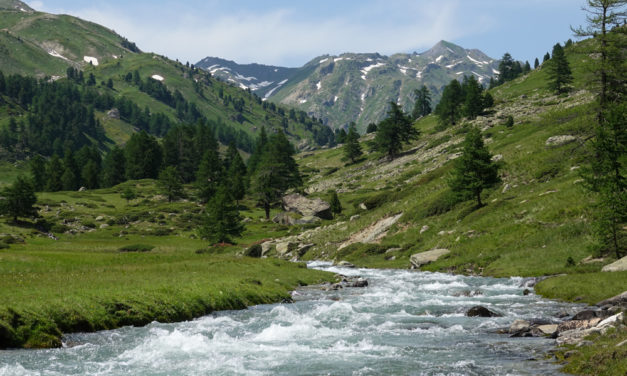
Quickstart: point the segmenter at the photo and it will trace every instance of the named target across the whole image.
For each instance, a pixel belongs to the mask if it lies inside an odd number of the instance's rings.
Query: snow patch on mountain
[[[320,90],[322,88],[321,81],[320,81],[316,84],[317,90]]]
[[[370,65],[361,69],[362,76],[360,77],[364,80],[366,80],[366,77],[371,70],[380,67],[384,66],[387,64],[380,62],[378,62],[378,63]]]
[[[50,50],[52,51],[48,51],[48,54],[54,57],[60,58],[64,60],[68,61],[70,60],[60,54],[56,51],[54,50]]]
[[[160,75],[155,74],[150,77],[155,80],[162,82],[163,80],[164,82],[164,77]]]
[[[442,55],[439,56],[439,57],[435,59],[435,62],[438,63],[445,57]]]
[[[95,66],[98,66],[99,64],[99,62],[97,58],[89,56],[84,56],[83,59],[86,63],[90,63]]]
[[[285,79],[277,84],[277,86],[270,90],[265,94],[264,99],[268,99],[274,92],[286,83],[288,82],[288,79]]]
[[[320,59],[319,64],[322,64],[329,60],[329,58],[325,58],[321,60]]]

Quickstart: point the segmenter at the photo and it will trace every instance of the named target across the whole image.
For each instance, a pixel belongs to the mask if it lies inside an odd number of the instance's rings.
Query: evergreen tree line
[[[444,88],[441,99],[434,112],[439,118],[440,126],[454,125],[464,116],[473,119],[482,114],[488,108],[494,106],[494,100],[490,93],[484,90],[483,86],[478,82],[474,75],[469,76],[465,76],[462,83],[455,79],[453,80]]]

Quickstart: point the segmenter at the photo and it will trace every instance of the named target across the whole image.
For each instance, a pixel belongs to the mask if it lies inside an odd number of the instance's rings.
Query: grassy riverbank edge
[[[166,323],[190,320],[218,311],[244,309],[250,306],[291,301],[290,292],[299,286],[315,284],[334,280],[334,274],[308,269],[301,263],[293,263],[272,259],[260,260],[243,257],[198,255],[195,260],[186,260],[170,267],[163,264],[148,263],[139,273],[145,276],[147,272],[157,277],[161,275],[168,282],[162,283],[161,278],[153,279],[154,286],[146,288],[150,283],[134,284],[119,274],[94,270],[92,276],[66,289],[60,284],[56,286],[58,294],[51,294],[42,302],[41,295],[30,300],[26,296],[19,298],[22,304],[1,304],[0,309],[0,348],[52,348],[62,346],[63,334],[78,332],[90,332],[115,329],[125,326],[142,326],[155,321]],[[112,278],[120,277],[121,287],[100,288]],[[199,278],[188,278],[180,273],[184,271]],[[101,277],[105,278],[89,286],[90,282]],[[164,267],[170,271],[167,277],[164,273]],[[180,283],[171,283],[179,278]],[[199,276],[202,271],[206,274]]]

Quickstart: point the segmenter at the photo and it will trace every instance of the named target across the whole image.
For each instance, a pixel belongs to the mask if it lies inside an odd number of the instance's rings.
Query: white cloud
[[[270,9],[260,12],[247,11],[223,12],[218,8],[211,12],[180,8],[174,13],[170,7],[155,7],[141,11],[130,11],[110,6],[91,7],[68,13],[105,25],[137,43],[140,48],[184,61],[195,62],[207,56],[217,56],[242,62],[256,62],[281,65],[299,65],[319,55],[328,53],[337,54],[344,52],[379,52],[385,54],[426,49],[441,39],[453,40],[462,36],[482,31],[489,22],[483,17],[467,17],[460,12],[460,2],[456,0],[446,0],[423,2],[407,0],[395,2],[392,7],[388,1],[373,0],[365,6],[355,6],[345,14],[307,15],[292,9]]]

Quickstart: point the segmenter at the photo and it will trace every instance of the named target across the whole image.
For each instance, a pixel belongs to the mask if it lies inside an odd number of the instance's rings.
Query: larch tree
[[[33,186],[29,179],[22,176],[18,176],[15,182],[10,186],[3,189],[0,193],[0,213],[4,214],[12,218],[13,222],[17,222],[18,217],[32,217],[37,215],[37,210],[34,206],[37,200]]]
[[[349,130],[347,134],[345,142],[343,146],[343,152],[346,159],[350,160],[351,163],[355,163],[355,162],[363,153],[359,141],[359,135],[357,131],[354,123],[350,123]]]
[[[427,86],[424,85],[419,89],[414,90],[415,100],[414,107],[412,113],[412,118],[415,119],[429,115],[432,111],[431,104],[431,94]]]
[[[478,207],[482,207],[481,194],[484,189],[491,187],[500,182],[498,174],[499,165],[492,161],[492,156],[484,144],[481,133],[478,128],[472,128],[467,134],[462,146],[462,155],[456,159],[452,176],[449,182],[449,186],[454,193],[461,199],[467,199],[472,198],[476,199]]]
[[[547,64],[548,82],[549,89],[557,94],[563,93],[567,91],[568,84],[572,82],[573,78],[571,70],[563,49],[561,45],[558,43],[553,47],[552,58]]]
[[[587,43],[580,43],[576,47],[587,56],[593,56],[588,68],[593,74],[588,83],[597,96],[596,109],[596,118],[590,150],[591,154],[590,163],[584,172],[587,187],[594,193],[595,201],[593,205],[595,229],[600,250],[604,252],[612,252],[618,258],[626,253],[627,235],[625,229],[627,218],[627,188],[625,158],[627,147],[627,121],[626,117],[627,107],[625,103],[627,68],[625,64],[627,47],[627,30],[625,26],[627,19],[627,0],[588,0],[584,9],[587,13],[587,27],[572,29],[577,37],[594,37]]]

